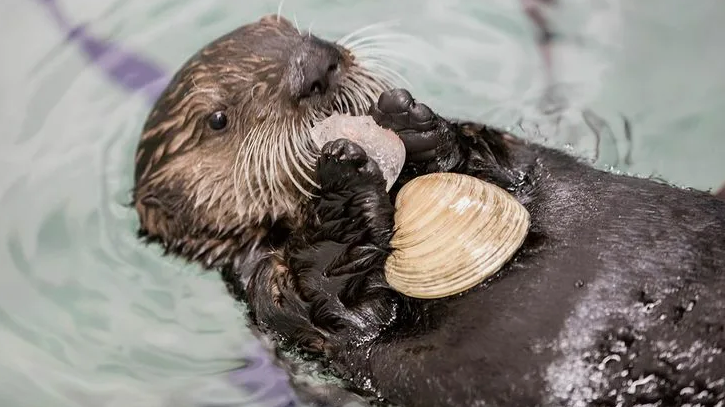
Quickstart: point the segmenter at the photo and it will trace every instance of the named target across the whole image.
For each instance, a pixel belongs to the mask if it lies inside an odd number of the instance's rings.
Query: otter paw
[[[403,142],[409,159],[415,161],[429,159],[433,156],[440,141],[440,128],[441,120],[427,105],[417,102],[407,90],[398,88],[384,92],[379,98],[378,102],[371,107],[369,113],[378,125],[396,132]]]
[[[380,96],[378,102],[371,107],[370,114],[380,126],[387,128],[396,132],[424,132],[432,130],[436,127],[436,119],[435,115],[427,105],[417,102],[407,90],[398,88],[386,91]]]
[[[340,186],[349,185],[363,181],[368,181],[373,180],[377,183],[385,183],[382,173],[376,162],[368,157],[364,149],[352,141],[345,139],[338,139],[327,143],[323,146],[317,166],[317,174],[323,190],[329,189],[333,186]]]

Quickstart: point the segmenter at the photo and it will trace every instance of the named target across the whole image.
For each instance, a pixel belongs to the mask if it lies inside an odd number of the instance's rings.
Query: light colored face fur
[[[287,20],[273,14],[238,29],[212,42],[197,53],[181,67],[155,105],[146,122],[136,156],[134,203],[140,217],[142,234],[171,245],[180,239],[201,241],[211,238],[223,240],[248,228],[272,223],[286,217],[294,218],[304,200],[315,191],[314,164],[318,151],[310,137],[311,125],[335,112],[363,115],[383,91],[391,87],[395,75],[375,58],[363,59],[355,53],[356,44],[369,47],[365,42],[351,41],[349,36],[333,44],[307,33],[301,33]],[[320,87],[310,82],[320,69],[327,69],[328,86]]]

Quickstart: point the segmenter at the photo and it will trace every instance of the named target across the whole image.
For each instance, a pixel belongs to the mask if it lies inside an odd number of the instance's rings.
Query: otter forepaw
[[[410,93],[404,89],[399,88],[386,91],[380,96],[378,102],[371,107],[370,112],[376,122],[381,126],[397,132],[424,132],[432,130],[436,127],[436,116],[428,106],[421,103],[417,103]]]
[[[368,157],[364,149],[355,143],[347,139],[340,139],[328,142],[323,146],[317,166],[318,177],[323,190],[329,190],[344,185],[356,184],[360,181],[367,182],[372,181],[375,183],[385,183],[382,173],[376,162]]]
[[[380,95],[378,102],[371,107],[369,113],[378,125],[394,131],[402,140],[406,148],[407,160],[412,161],[425,161],[434,158],[438,147],[449,140],[444,120],[433,112],[426,104],[416,102],[408,90],[398,88],[386,91]]]

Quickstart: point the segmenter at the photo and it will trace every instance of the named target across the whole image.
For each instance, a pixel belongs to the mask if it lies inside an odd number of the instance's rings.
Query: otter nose
[[[303,46],[296,58],[299,67],[300,79],[298,95],[300,99],[312,96],[318,94],[324,94],[334,82],[339,71],[342,54],[336,48],[331,45],[312,39]]]

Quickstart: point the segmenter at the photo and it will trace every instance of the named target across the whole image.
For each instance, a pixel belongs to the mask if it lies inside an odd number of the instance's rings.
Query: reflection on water
[[[136,217],[127,207],[136,140],[151,101],[170,73],[201,45],[235,27],[277,10],[278,1],[187,1],[8,0],[0,17],[5,34],[0,40],[0,52],[14,62],[4,65],[0,85],[1,160],[0,201],[4,215],[0,221],[0,406],[151,406],[234,405],[285,406],[294,400],[283,375],[245,324],[243,305],[233,303],[216,275],[161,255],[157,247],[144,247],[135,238]],[[675,0],[562,2],[563,8],[551,11],[564,38],[555,49],[554,64],[558,86],[549,92],[558,114],[544,115],[540,109],[547,87],[531,26],[515,1],[501,0],[476,3],[451,0],[372,2],[317,0],[286,0],[284,14],[330,39],[380,20],[399,20],[393,30],[411,37],[389,47],[404,63],[402,70],[415,96],[443,114],[484,120],[539,141],[571,148],[592,159],[599,151],[597,164],[648,175],[653,173],[678,183],[705,189],[717,186],[725,176],[725,161],[718,156],[725,143],[719,136],[725,126],[725,83],[719,74],[725,70],[725,57],[719,45],[725,12],[718,1],[701,1],[683,10]]]

